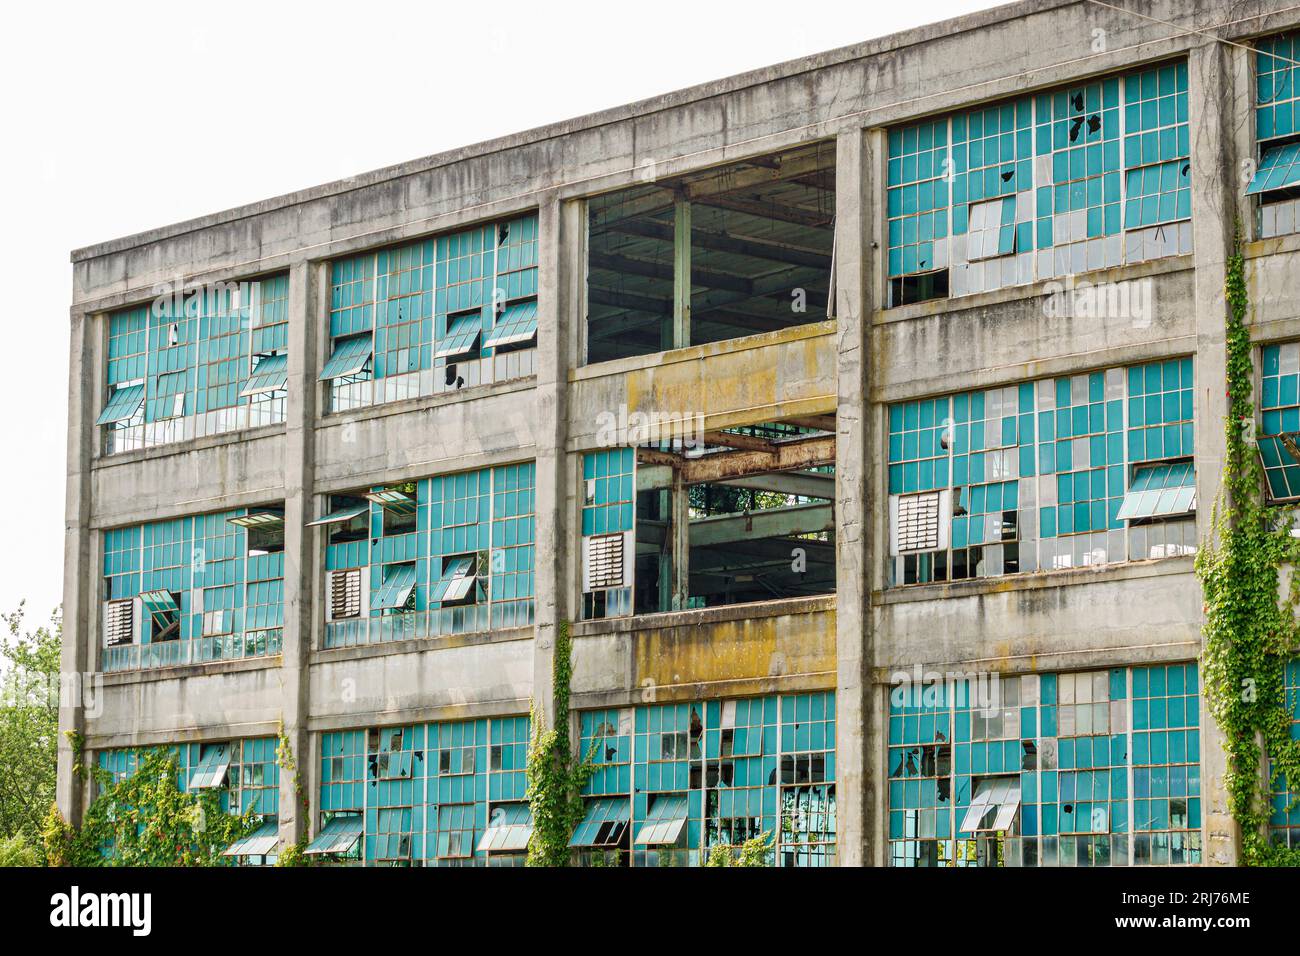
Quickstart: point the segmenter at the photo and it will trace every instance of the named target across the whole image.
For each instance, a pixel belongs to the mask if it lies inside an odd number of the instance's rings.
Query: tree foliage
[[[48,624],[30,630],[25,627],[25,608],[21,603],[16,611],[0,615],[0,672],[0,769],[0,846],[0,865],[24,865],[16,861],[29,858],[18,849],[26,846],[38,859],[43,817],[55,797],[62,624],[60,612],[54,611]]]

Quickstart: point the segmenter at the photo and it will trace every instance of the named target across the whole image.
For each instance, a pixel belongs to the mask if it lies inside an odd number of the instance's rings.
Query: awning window
[[[318,855],[347,853],[356,845],[363,832],[363,818],[359,815],[335,816],[328,822],[303,852],[307,855]]]
[[[530,809],[527,803],[510,803],[499,805],[493,808],[489,817],[488,825],[477,846],[477,852],[526,851],[532,830],[532,822]]]
[[[246,528],[264,528],[281,527],[284,523],[284,517],[281,512],[269,511],[259,511],[226,519],[230,524]]]
[[[478,342],[482,328],[482,315],[477,311],[449,318],[447,333],[439,342],[436,354],[437,358],[454,358],[473,351]]]
[[[1267,435],[1258,437],[1258,448],[1268,484],[1269,496],[1273,501],[1300,497],[1300,436],[1291,432],[1278,435]]]
[[[469,593],[476,580],[476,559],[472,556],[456,557],[448,562],[439,579],[432,587],[429,597],[430,601],[439,602],[462,601]]]
[[[252,372],[247,383],[240,393],[240,397],[247,397],[270,391],[287,389],[288,371],[288,354],[270,354],[262,357]]]
[[[160,627],[169,626],[177,620],[179,615],[179,609],[173,596],[169,591],[163,590],[145,591],[139,596],[145,611]]]
[[[222,856],[229,857],[264,856],[275,852],[278,844],[278,823],[274,818],[266,821],[250,835],[238,840],[223,851]]]
[[[1018,777],[1005,777],[982,781],[976,785],[976,791],[959,828],[961,832],[1004,832],[1010,829],[1020,804],[1021,794]]]
[[[585,817],[576,829],[569,845],[575,847],[610,846],[618,844],[629,823],[630,817],[630,800],[624,796],[617,798],[599,798],[589,801]]]
[[[138,384],[127,386],[118,386],[111,394],[107,404],[96,423],[98,425],[112,424],[128,420],[136,415],[143,404],[145,388],[143,384]]]
[[[200,762],[191,775],[189,783],[189,790],[208,789],[222,786],[232,757],[232,745],[227,743],[209,745],[203,748]]]
[[[538,320],[536,299],[512,304],[508,304],[484,342],[485,347],[493,347],[522,343],[533,339],[536,334]]]
[[[636,845],[668,845],[675,844],[680,836],[688,816],[687,796],[680,794],[656,796],[650,807],[647,818],[638,831],[634,841]]]
[[[1300,143],[1292,143],[1284,145],[1265,148],[1258,167],[1246,191],[1248,195],[1257,194],[1300,186]]]
[[[1138,467],[1117,515],[1119,520],[1130,520],[1181,515],[1194,512],[1196,507],[1194,466],[1191,462],[1173,463]]]
[[[412,564],[389,565],[385,570],[383,583],[372,592],[371,610],[395,609],[405,607],[416,582],[416,566]]]
[[[369,513],[369,503],[340,508],[313,521],[307,522],[307,527],[347,523],[358,516]]]
[[[386,509],[399,514],[414,514],[417,509],[417,501],[406,493],[395,489],[385,489],[380,491],[366,493],[364,496],[367,500],[377,504]]]
[[[364,370],[371,357],[373,343],[370,333],[335,340],[333,351],[320,376],[321,381],[354,375]]]

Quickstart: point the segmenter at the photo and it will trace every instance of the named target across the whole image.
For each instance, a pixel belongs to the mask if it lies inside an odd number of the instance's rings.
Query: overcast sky
[[[0,328],[0,408],[5,409],[2,486],[8,532],[0,554],[0,611],[27,599],[31,617],[43,618],[61,601],[66,439],[67,319],[71,290],[71,249],[832,48],[996,5],[992,0],[923,0],[902,4],[759,0],[728,4],[662,0],[652,3],[401,3],[263,3],[212,3],[209,13],[172,3],[29,4],[6,18],[8,42],[0,64],[9,132],[0,158],[8,219],[2,239],[13,295]]]

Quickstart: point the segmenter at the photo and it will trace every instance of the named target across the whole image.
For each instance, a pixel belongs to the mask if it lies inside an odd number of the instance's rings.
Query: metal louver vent
[[[105,619],[105,646],[110,647],[132,644],[134,639],[134,600],[128,599],[108,601]]]
[[[939,524],[940,496],[937,491],[900,497],[898,505],[897,536],[897,552],[936,550],[939,545]]]
[[[355,618],[361,615],[361,568],[332,572],[330,584],[331,617],[335,620]]]
[[[589,578],[589,590],[593,591],[608,588],[622,587],[624,580],[624,535],[620,533],[591,536],[587,539]]]

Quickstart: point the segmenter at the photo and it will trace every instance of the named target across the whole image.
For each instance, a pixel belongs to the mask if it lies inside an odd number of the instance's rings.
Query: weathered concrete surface
[[[665,435],[694,435],[698,426],[708,430],[801,416],[835,412],[834,323],[825,321],[774,332],[672,351],[642,358],[619,360],[574,370],[570,398],[570,450],[601,448],[601,426],[631,415],[660,415]]]
[[[311,725],[312,730],[449,719],[486,714],[526,714],[531,691],[533,660],[532,631],[517,629],[496,634],[489,640],[464,636],[419,642],[420,650],[412,650],[397,643],[316,653],[310,666]]]
[[[518,460],[538,460],[538,522],[537,633],[321,652],[319,536],[290,533],[284,658],[109,677],[99,718],[65,707],[60,726],[86,733],[91,748],[274,731],[282,719],[291,730],[310,793],[316,791],[308,730],[526,711],[534,694],[548,695],[554,627],[576,613],[579,452],[594,447],[601,412],[702,413],[709,428],[836,411],[841,470],[836,498],[839,597],[575,625],[577,707],[815,688],[838,691],[842,859],[883,863],[883,682],[895,666],[954,663],[1014,671],[1194,659],[1199,649],[1200,595],[1186,559],[884,592],[883,403],[1196,352],[1202,519],[1214,494],[1212,464],[1221,453],[1221,296],[1225,231],[1242,207],[1235,173],[1253,148],[1246,55],[1215,50],[1215,36],[1238,40],[1297,26],[1300,16],[1280,0],[1235,7],[1224,0],[1154,0],[1142,12],[1173,27],[1077,0],[1029,0],[106,243],[74,252],[67,508],[64,670],[83,673],[98,667],[101,528],[283,498],[295,525],[330,491]],[[1092,274],[1089,281],[1151,282],[1156,303],[1151,322],[1051,320],[1043,312],[1044,284],[883,311],[883,126],[1192,53],[1194,255]],[[837,138],[837,321],[580,369],[584,286],[584,196],[831,137]],[[329,258],[533,209],[542,210],[538,375],[534,378],[329,415],[317,376],[324,351],[322,287]],[[101,458],[94,421],[103,384],[105,311],[149,301],[156,282],[245,278],[291,268],[292,398],[285,426]],[[1300,236],[1247,244],[1253,331],[1261,342],[1300,337]],[[61,737],[59,805],[74,817],[85,797]],[[1212,861],[1231,860],[1232,834],[1213,805],[1206,815]],[[1202,756],[1211,803],[1215,803],[1215,749],[1207,732]]]
[[[698,699],[702,696],[740,696],[806,689],[833,689],[835,685],[835,621],[834,598],[808,598],[698,611],[676,612],[640,619],[622,619],[574,624],[574,703],[577,707],[618,706],[632,703]]]
[[[1201,593],[1187,557],[1089,569],[1002,577],[992,583],[966,582],[877,593],[872,610],[877,632],[888,635],[888,645],[877,646],[873,662],[877,680],[888,681],[890,671],[921,665],[939,669],[986,670],[1013,673],[1083,669],[1128,662],[1192,660],[1200,652]]]

